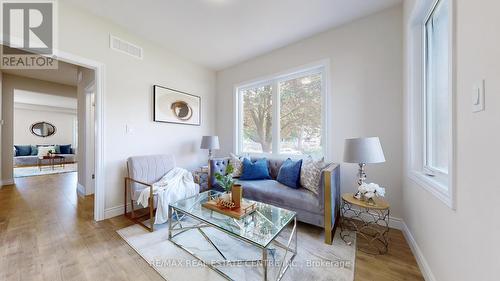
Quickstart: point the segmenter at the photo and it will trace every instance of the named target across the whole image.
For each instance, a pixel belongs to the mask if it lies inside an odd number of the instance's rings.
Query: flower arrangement
[[[362,183],[362,184],[358,186],[358,191],[354,197],[358,199],[359,200],[367,201],[369,203],[374,205],[375,203],[373,199],[375,196],[380,197],[384,197],[385,195],[385,188],[379,186],[378,184],[372,183],[366,184],[368,183]]]
[[[231,190],[234,183],[234,181],[232,175],[234,168],[230,163],[226,167],[224,175],[220,173],[215,173],[215,177],[217,181],[224,189],[228,194]]]

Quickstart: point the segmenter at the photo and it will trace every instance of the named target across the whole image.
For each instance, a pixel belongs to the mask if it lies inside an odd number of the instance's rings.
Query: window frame
[[[425,19],[423,25],[423,63],[423,102],[423,127],[424,125],[423,134],[423,165],[422,170],[427,176],[435,178],[439,182],[441,183],[441,188],[448,185],[448,179],[449,171],[446,173],[429,165],[429,151],[431,148],[428,143],[428,133],[429,129],[428,126],[429,114],[427,98],[429,93],[427,88],[428,80],[427,70],[428,66],[427,56],[428,50],[427,29],[427,25],[434,14],[439,4],[443,1],[450,1],[448,0],[436,0]],[[450,82],[452,73],[450,69],[448,69],[449,74],[448,78],[448,82]],[[449,47],[449,56],[451,60],[451,51]],[[451,104],[449,100],[448,106],[451,108]],[[449,91],[448,96],[452,95],[451,91]],[[448,163],[448,168],[449,170],[450,163]],[[452,41],[448,41],[450,46],[451,42]],[[449,116],[449,120],[451,120],[451,116]],[[450,22],[447,23],[450,27]],[[451,122],[449,121],[450,125],[451,128]]]
[[[306,155],[280,153],[280,113],[279,109],[280,105],[279,82],[286,81],[308,75],[317,74],[321,74],[321,127],[322,153],[325,159],[329,159],[330,148],[329,146],[330,140],[328,127],[329,127],[330,114],[328,109],[329,99],[329,60],[322,61],[306,65],[257,79],[241,83],[234,86],[235,103],[234,108],[236,109],[234,116],[235,121],[234,132],[234,148],[236,154],[245,154],[259,156],[278,156],[294,158],[300,158]],[[251,153],[243,151],[243,96],[240,91],[250,88],[261,87],[259,86],[271,85],[272,91],[272,116],[273,120],[272,135],[272,153]]]
[[[456,209],[455,165],[456,157],[456,102],[454,97],[456,80],[455,49],[455,36],[454,3],[450,0],[432,0],[423,2],[413,13],[409,23],[408,44],[408,62],[409,66],[408,73],[408,90],[409,96],[407,101],[408,115],[408,120],[407,171],[408,178],[425,189],[452,209]],[[426,60],[427,56],[426,49],[426,24],[431,17],[440,1],[448,1],[448,11],[449,17],[448,21],[449,63],[448,67],[449,77],[448,97],[449,115],[449,133],[450,145],[448,155],[448,174],[427,166],[426,106]]]

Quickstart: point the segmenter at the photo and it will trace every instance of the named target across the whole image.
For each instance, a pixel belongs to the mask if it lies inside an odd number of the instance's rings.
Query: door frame
[[[94,70],[95,80],[94,88],[95,98],[95,153],[94,157],[95,163],[95,184],[94,207],[94,221],[100,221],[105,219],[105,175],[104,171],[105,155],[105,143],[104,138],[105,134],[104,129],[105,107],[105,64],[73,54],[54,49],[54,55],[58,60]]]

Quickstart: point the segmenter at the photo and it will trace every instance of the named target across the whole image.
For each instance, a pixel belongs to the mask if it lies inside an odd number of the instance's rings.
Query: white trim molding
[[[119,216],[124,214],[124,205],[119,205],[117,206],[105,209],[104,214],[104,219],[108,219],[114,217]],[[131,204],[129,203],[127,203],[127,210],[131,210]]]
[[[105,175],[104,171],[105,155],[105,129],[104,125],[105,109],[104,99],[105,93],[105,65],[99,62],[95,61],[72,54],[63,52],[58,50],[54,50],[54,54],[58,60],[84,67],[94,70],[95,74],[95,158],[95,186],[94,209],[94,220],[99,221],[105,219]]]
[[[406,28],[408,32],[407,43],[407,64],[412,67],[407,67],[407,87],[406,89],[407,97],[405,106],[407,114],[406,118],[408,131],[407,130],[406,148],[407,162],[405,163],[406,167],[406,175],[420,187],[428,191],[437,198],[449,207],[454,210],[456,209],[456,176],[455,172],[456,162],[456,101],[455,97],[456,67],[455,59],[456,55],[454,11],[454,1],[449,0],[450,28],[449,37],[450,47],[450,59],[449,70],[450,76],[449,86],[450,90],[449,99],[450,121],[450,128],[449,132],[450,142],[448,174],[444,181],[440,181],[424,172],[424,140],[425,130],[423,114],[424,108],[424,54],[424,24],[430,12],[439,0],[424,0],[417,2],[411,13],[409,22]]]
[[[81,197],[85,197],[85,188],[82,184],[78,183],[77,184],[77,195]]]
[[[4,187],[2,186],[14,185],[15,183],[14,179],[9,179],[5,180],[0,180],[0,188]]]
[[[436,279],[430,268],[429,264],[423,254],[418,245],[411,232],[407,226],[404,222],[405,221],[401,221],[402,225],[402,231],[409,245],[412,252],[416,259],[418,265],[423,276],[426,281],[436,281]]]
[[[404,223],[403,219],[395,217],[390,216],[389,221],[389,227],[393,229],[395,229],[403,231],[405,223]],[[363,220],[368,221],[373,220],[373,217],[370,215],[366,213],[362,213],[361,216]],[[346,217],[351,218],[353,214],[350,214]],[[340,229],[337,230],[340,231]]]
[[[323,155],[327,161],[331,160],[331,145],[333,137],[330,129],[332,114],[328,107],[331,101],[330,80],[330,59],[324,59],[319,61],[314,62],[269,75],[236,84],[233,88],[234,99],[233,116],[235,121],[233,129],[233,139],[234,151],[236,154],[245,153],[242,149],[242,137],[240,132],[242,131],[242,110],[243,96],[239,93],[241,89],[257,87],[268,85],[272,85],[272,97],[273,103],[279,100],[278,82],[296,78],[310,74],[320,73],[322,78],[321,83],[321,102],[322,106],[321,123],[321,141],[323,145],[322,149]],[[264,155],[268,154],[285,156],[293,158],[300,158],[300,155],[289,155],[280,153],[280,142],[278,137],[280,132],[279,115],[279,102],[277,102],[272,112],[273,116],[273,126],[272,130],[273,140],[272,146],[274,150],[270,153],[251,153],[253,154]]]

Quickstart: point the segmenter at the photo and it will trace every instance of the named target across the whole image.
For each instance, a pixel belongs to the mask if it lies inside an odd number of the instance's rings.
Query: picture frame
[[[201,126],[201,97],[177,90],[157,85],[153,85],[153,98],[154,102],[153,109],[153,121],[157,122],[179,124],[197,126]]]

